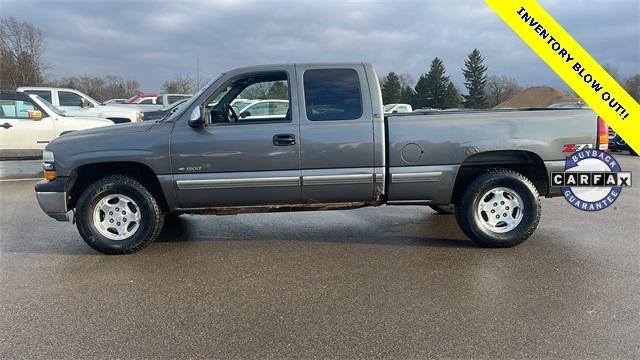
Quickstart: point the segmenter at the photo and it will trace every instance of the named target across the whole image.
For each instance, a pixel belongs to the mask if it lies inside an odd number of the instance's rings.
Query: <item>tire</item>
[[[430,209],[431,208],[438,213],[442,215],[447,215],[456,213],[455,212],[455,205],[451,204],[447,205],[429,205]]]
[[[536,229],[541,215],[541,207],[538,191],[529,179],[519,173],[504,169],[495,169],[480,176],[469,185],[456,205],[456,219],[463,232],[473,241],[480,246],[498,248],[513,247],[527,240]],[[498,220],[501,216],[505,220]],[[507,214],[506,219],[503,214]]]
[[[106,254],[129,254],[143,249],[156,239],[162,228],[164,221],[164,215],[157,201],[144,185],[134,179],[120,175],[109,175],[89,185],[81,195],[78,201],[76,209],[76,218],[78,231],[86,243],[96,251]],[[123,225],[118,230],[115,225]],[[106,229],[109,225],[113,228]]]

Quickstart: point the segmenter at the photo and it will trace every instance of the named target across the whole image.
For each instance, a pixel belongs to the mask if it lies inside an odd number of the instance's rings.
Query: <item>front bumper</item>
[[[67,195],[65,187],[67,178],[58,178],[52,181],[44,180],[37,183],[35,187],[36,195],[39,205],[44,212],[51,217],[59,221],[69,221],[67,205]]]

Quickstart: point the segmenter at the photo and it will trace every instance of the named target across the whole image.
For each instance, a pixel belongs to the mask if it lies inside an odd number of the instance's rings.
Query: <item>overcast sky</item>
[[[133,1],[76,1],[0,0],[0,14],[31,22],[43,31],[48,44],[45,59],[52,67],[47,76],[54,78],[83,74],[100,75],[112,74],[139,81],[144,91],[157,91],[164,80],[179,75],[196,76],[196,57],[200,59],[201,83],[230,68],[253,64],[310,61],[365,61],[373,63],[381,75],[390,71],[409,74],[416,80],[428,67],[434,56],[442,58],[453,81],[460,88],[464,87],[460,69],[467,54],[474,48],[479,48],[489,68],[489,73],[514,77],[523,85],[547,85],[568,88],[481,0],[465,1],[248,1],[183,1],[179,0]],[[540,0],[541,4],[602,64],[613,64],[622,75],[640,72],[640,0]]]

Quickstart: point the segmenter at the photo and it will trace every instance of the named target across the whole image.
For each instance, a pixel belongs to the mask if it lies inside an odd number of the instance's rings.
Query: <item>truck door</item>
[[[217,90],[205,102],[205,111],[211,119],[211,124],[201,128],[192,128],[182,119],[176,123],[172,134],[171,147],[172,170],[180,205],[184,208],[195,208],[300,203],[300,152],[299,123],[295,77],[294,65],[285,65],[256,73],[233,75],[221,86],[220,94],[216,96]],[[230,105],[236,99],[263,100],[268,98],[283,100],[292,108],[278,117],[266,116],[256,116],[246,119],[239,116],[240,110]],[[229,107],[233,109],[237,116],[230,116]],[[223,119],[220,115],[221,110],[226,113]]]
[[[302,179],[302,197],[304,202],[316,203],[371,201],[374,196],[374,146],[373,115],[366,74],[363,66],[330,66],[296,65],[299,88],[300,110],[301,159]]]

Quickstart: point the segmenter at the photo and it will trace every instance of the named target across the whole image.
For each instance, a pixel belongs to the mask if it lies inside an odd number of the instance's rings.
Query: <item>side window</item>
[[[52,92],[49,90],[26,90],[25,93],[30,94],[35,94],[41,97],[49,102],[51,102],[52,98]]]
[[[28,101],[19,100],[15,100],[1,99],[0,104],[1,111],[0,115],[5,114],[1,117],[6,118],[29,119],[29,111],[39,110],[34,104]]]
[[[264,102],[249,107],[242,113],[249,117],[257,117],[270,115],[269,112],[269,103]]]
[[[146,99],[145,99],[139,102],[138,104],[153,104],[153,100],[152,98],[148,98]]]
[[[67,91],[58,91],[58,94],[60,106],[73,106],[80,107],[82,103],[82,97],[79,95],[75,93]]]
[[[156,104],[163,105],[163,98],[165,97],[161,96],[158,96],[156,99]],[[170,101],[169,103],[171,103]]]
[[[287,113],[289,108],[289,104],[284,102],[271,102],[270,104],[269,115],[278,116],[278,115],[285,116],[286,116]]]
[[[289,107],[289,82],[287,73],[283,71],[268,72],[247,74],[229,81],[221,93],[213,94],[212,98],[208,100],[207,106],[211,115],[211,124],[239,124],[263,121],[267,122],[292,120],[286,117]],[[271,100],[281,100],[274,114]],[[234,114],[227,110],[228,104],[232,104]]]
[[[336,120],[346,120],[357,119],[362,116],[362,102],[359,78],[357,72],[352,69],[319,69],[317,70],[307,70],[304,74],[304,87],[306,114],[308,119],[313,121]]]

